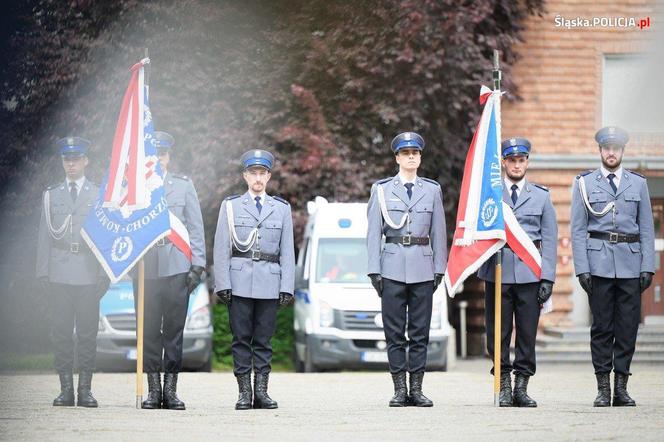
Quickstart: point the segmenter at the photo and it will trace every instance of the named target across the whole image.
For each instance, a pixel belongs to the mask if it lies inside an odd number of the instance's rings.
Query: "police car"
[[[100,302],[100,313],[99,328],[97,340],[97,367],[99,371],[135,370],[137,353],[136,348],[136,320],[132,282],[128,277],[112,285]],[[211,371],[213,326],[207,286],[203,281],[190,296],[184,332],[183,345],[183,369],[207,371]]]
[[[300,372],[313,372],[322,369],[359,368],[387,368],[386,345],[381,313],[381,302],[367,276],[367,255],[366,240],[367,228],[367,203],[329,203],[325,198],[317,197],[307,205],[309,216],[298,257],[296,273],[294,323],[296,369]],[[447,301],[443,290],[438,290],[434,295],[427,368],[433,370],[447,370],[449,358],[454,358],[452,331],[447,318]]]

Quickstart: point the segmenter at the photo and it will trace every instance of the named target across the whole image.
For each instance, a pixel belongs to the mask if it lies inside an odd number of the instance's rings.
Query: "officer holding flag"
[[[178,374],[182,367],[183,335],[190,295],[201,282],[206,262],[203,223],[199,200],[193,183],[189,177],[169,172],[170,152],[175,143],[174,138],[166,132],[154,131],[154,140],[161,168],[164,174],[164,189],[169,211],[182,222],[189,236],[191,259],[167,237],[162,239],[144,255],[145,268],[144,367],[148,380],[148,396],[142,404],[143,409],[156,409],[160,408],[184,410],[186,405],[177,397],[177,384]],[[164,370],[164,382],[162,390],[160,374]],[[135,282],[134,289],[135,300],[138,287]]]
[[[226,198],[221,204],[214,244],[214,263],[215,291],[220,302],[228,306],[232,336],[232,349],[234,368],[239,390],[239,397],[235,407],[237,410],[256,409],[273,409],[279,406],[268,394],[268,385],[272,355],[271,339],[275,331],[278,307],[289,305],[293,299],[295,260],[292,217],[290,204],[282,198],[268,195],[266,190],[274,163],[274,156],[268,151],[256,149],[247,152],[242,156],[243,176],[248,188],[244,194]],[[254,372],[253,395],[252,399],[251,375],[252,367]]]
[[[49,188],[44,192],[38,238],[36,266],[36,276],[47,296],[52,324],[52,338],[54,349],[54,364],[60,380],[61,393],[53,402],[53,406],[71,406],[75,404],[73,381],[74,351],[75,347],[79,372],[76,405],[84,407],[97,407],[98,403],[91,393],[91,382],[95,367],[96,345],[99,317],[99,300],[108,290],[109,280],[81,236],[81,227],[97,198],[98,187],[85,177],[85,169],[88,164],[87,154],[91,141],[78,137],[65,137],[57,142],[66,176],[65,181]],[[73,339],[74,329],[77,340],[76,347]]]
[[[528,379],[536,373],[535,344],[541,306],[551,297],[555,277],[557,258],[557,224],[555,211],[547,188],[526,180],[531,144],[526,138],[514,137],[503,141],[501,145],[502,166],[505,173],[503,181],[503,201],[510,206],[519,224],[541,253],[541,277],[537,276],[506,244],[502,251],[501,341],[501,360],[499,406],[504,407],[537,407],[537,402],[527,395]],[[494,354],[495,276],[495,256],[484,263],[478,272],[478,277],[485,281],[485,320],[487,336],[487,350],[493,361]],[[514,364],[510,363],[510,344],[514,323],[516,327],[515,352]],[[511,370],[515,373],[514,392],[511,385]]]

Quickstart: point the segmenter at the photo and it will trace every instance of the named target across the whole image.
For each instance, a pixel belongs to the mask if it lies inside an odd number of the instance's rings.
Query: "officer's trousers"
[[[590,307],[592,314],[591,339],[591,352],[595,373],[609,373],[612,369],[617,373],[629,375],[631,361],[634,353],[641,311],[641,297],[639,279],[635,278],[626,279],[606,278],[592,276],[592,293],[589,297]]]
[[[56,283],[50,283],[49,307],[52,327],[51,336],[54,349],[54,366],[56,371],[60,373],[73,371],[74,357],[74,329],[76,334],[76,354],[79,371],[94,371],[96,355],[96,342],[99,320],[99,299],[94,285],[85,285],[81,286]]]
[[[509,373],[513,372],[527,376],[534,376],[536,369],[536,356],[535,351],[536,339],[540,310],[540,306],[537,300],[537,294],[539,287],[539,283],[526,283],[522,284],[503,284],[501,298],[501,373]],[[495,299],[495,286],[493,282],[485,281],[485,319],[487,339],[487,350],[493,362],[494,357]],[[515,349],[514,365],[510,363],[510,346],[514,322],[516,326]]]
[[[432,313],[433,281],[409,284],[383,278],[383,287],[381,299],[382,316],[387,346],[388,359],[390,372],[394,374],[407,371],[411,373],[420,373],[425,371],[427,352],[427,346],[429,342],[430,326]],[[408,340],[405,335],[406,326],[408,331]]]
[[[229,310],[229,316],[232,335],[232,351],[234,366],[234,374],[238,376],[250,373],[253,367],[254,373],[266,374],[270,373],[271,369],[272,350],[271,339],[275,332],[278,303],[278,299],[257,299],[233,296]]]
[[[166,373],[178,373],[182,367],[183,334],[187,313],[189,298],[186,285],[186,273],[165,277],[145,280],[144,313],[144,336],[143,369],[146,373],[154,373],[162,370]],[[137,281],[134,279],[134,299],[137,300]]]

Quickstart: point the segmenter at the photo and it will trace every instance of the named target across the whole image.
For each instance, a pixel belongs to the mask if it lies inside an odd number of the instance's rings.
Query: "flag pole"
[[[494,406],[499,407],[500,382],[501,374],[501,356],[502,352],[501,343],[501,335],[502,323],[501,325],[502,305],[502,249],[496,252],[495,267],[495,289],[494,312]],[[500,90],[501,73],[499,65],[499,51],[494,49],[493,56],[494,67],[493,72],[494,90]]]
[[[136,408],[140,409],[142,404],[143,384],[143,344],[144,306],[144,290],[145,286],[144,273],[144,261],[142,257],[138,263],[138,272],[137,313],[137,341],[136,386]]]
[[[144,345],[143,341],[144,333],[144,301],[145,279],[145,271],[144,260],[142,256],[138,263],[138,286],[136,308],[137,327],[136,334],[137,338],[136,379],[136,408],[141,410],[143,391],[143,351]],[[144,79],[146,90],[148,86],[148,70],[145,66]],[[148,48],[145,48],[145,58],[149,58]]]

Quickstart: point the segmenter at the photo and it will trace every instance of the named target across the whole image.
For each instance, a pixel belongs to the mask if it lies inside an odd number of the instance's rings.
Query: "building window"
[[[622,127],[631,133],[642,133],[661,132],[664,115],[661,104],[662,97],[661,81],[657,78],[660,71],[653,68],[656,64],[654,60],[642,55],[632,54],[612,54],[604,56],[602,90],[602,126],[614,125]]]

